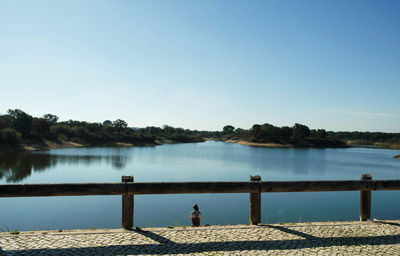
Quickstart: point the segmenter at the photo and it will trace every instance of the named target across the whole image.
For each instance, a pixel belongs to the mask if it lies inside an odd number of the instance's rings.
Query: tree
[[[310,136],[313,137],[321,139],[321,138],[325,138],[327,137],[327,133],[325,129],[320,129],[316,130],[311,130]]]
[[[246,132],[244,129],[240,128],[236,128],[233,133],[234,136],[238,138],[241,138],[245,136]]]
[[[32,133],[38,136],[42,136],[49,132],[50,130],[51,123],[47,120],[49,119],[42,118],[38,118],[34,117],[32,121]]]
[[[223,134],[232,134],[234,130],[234,127],[231,125],[227,125],[223,127]]]
[[[263,123],[265,124],[261,125],[260,136],[261,142],[278,142],[279,138],[279,128],[272,125],[268,123]]]
[[[170,135],[174,133],[175,132],[175,128],[171,126],[167,125],[163,125],[163,133],[166,135]]]
[[[118,129],[126,128],[127,127],[127,123],[124,120],[118,119],[113,122],[113,127],[117,128]]]
[[[291,139],[294,141],[298,141],[305,138],[310,136],[310,130],[307,126],[300,124],[296,123],[293,127],[293,129]]]
[[[13,110],[9,109],[8,112],[12,119],[12,124],[13,128],[22,133],[22,135],[29,135],[32,125],[32,116],[29,115],[23,111],[18,109]]]
[[[113,127],[117,129],[118,133],[118,135],[120,135],[122,130],[127,127],[127,123],[124,120],[118,119],[113,122]]]
[[[44,115],[43,116],[44,120],[45,119],[52,125],[56,124],[59,118],[58,116],[50,114],[46,114]]]
[[[99,123],[87,123],[85,127],[91,132],[97,133],[101,131],[102,127],[103,126]]]
[[[83,127],[80,126],[80,127],[77,126],[72,128],[73,134],[78,138],[83,140],[87,142],[89,142],[95,138],[95,135],[88,130],[87,128]]]
[[[67,140],[69,136],[73,135],[73,132],[71,127],[67,125],[63,124],[57,124],[50,127],[51,132],[58,138],[60,135],[64,135],[61,137],[66,137]]]
[[[288,143],[290,140],[290,138],[293,132],[291,127],[286,126],[282,126],[284,127],[281,127],[279,132],[283,143]]]
[[[112,124],[112,121],[108,120],[105,120],[103,123],[104,126],[112,126],[113,122]]]
[[[12,117],[9,115],[0,115],[0,129],[7,128],[11,128],[12,126]]]
[[[161,135],[163,131],[160,127],[150,126],[151,127],[147,127],[143,129],[144,132],[150,135],[154,135],[159,136]]]
[[[256,138],[256,141],[259,137],[261,128],[261,125],[257,124],[254,124],[252,127],[252,134],[255,140]]]
[[[11,145],[16,146],[21,143],[21,139],[17,131],[11,128],[0,129],[0,143],[5,143]]]

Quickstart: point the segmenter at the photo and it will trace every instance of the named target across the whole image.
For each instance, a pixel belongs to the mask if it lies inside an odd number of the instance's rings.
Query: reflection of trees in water
[[[123,169],[126,165],[127,159],[127,155],[103,155],[105,156],[97,155],[57,155],[26,152],[21,153],[5,154],[0,154],[0,179],[4,178],[8,182],[18,182],[30,176],[32,171],[39,172],[52,168],[59,164],[67,165],[80,164],[88,165],[93,164],[101,164],[104,160],[107,164],[111,164],[116,169]]]
[[[21,180],[31,175],[32,170],[35,171],[41,171],[47,168],[55,166],[54,158],[50,155],[41,154],[21,153],[17,153],[13,154],[0,155],[0,179],[5,178],[7,182],[16,182]]]
[[[127,156],[123,155],[115,155],[111,156],[104,157],[107,158],[107,163],[112,165],[115,169],[123,169],[126,165],[127,160]]]

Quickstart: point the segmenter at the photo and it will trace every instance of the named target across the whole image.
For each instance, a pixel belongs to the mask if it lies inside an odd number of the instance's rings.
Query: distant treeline
[[[359,131],[351,132],[342,131],[338,132],[330,132],[332,131],[328,132],[328,136],[342,140],[352,140],[363,141],[367,143],[381,142],[384,143],[399,143],[400,145],[400,133],[394,133],[372,132],[357,132]]]
[[[392,148],[400,148],[400,133],[367,132],[341,132],[326,131],[325,129],[311,129],[305,125],[296,123],[293,127],[284,126],[279,127],[266,123],[261,125],[257,124],[253,125],[251,129],[246,130],[227,125],[223,129],[222,138],[227,139],[242,140],[259,143],[270,143],[291,144],[295,146],[306,147],[343,147],[347,145],[361,144],[368,145],[373,145]]]
[[[0,115],[0,144],[5,144],[13,146],[17,146],[23,144],[38,144],[43,143],[45,139],[52,142],[61,143],[64,141],[69,141],[85,145],[109,145],[117,142],[130,143],[138,145],[158,144],[158,140],[169,140],[173,142],[188,142],[203,141],[203,137],[209,136],[208,132],[193,131],[180,128],[175,128],[166,125],[162,128],[158,127],[148,127],[140,129],[129,128],[124,120],[118,119],[114,121],[106,120],[101,123],[93,123],[73,120],[58,122],[58,116],[51,114],[46,114],[41,117],[34,117],[18,109],[13,110],[9,109],[6,115]]]
[[[284,126],[282,127],[277,127],[270,124],[266,123],[261,125],[257,124],[253,125],[251,129],[247,130],[241,129],[240,128],[236,129],[232,126],[228,125],[223,128],[223,138],[226,139],[241,140],[258,143],[268,143],[289,144],[300,147],[346,147],[345,143],[337,139],[329,137],[327,132],[323,129],[311,130],[305,125],[296,123],[293,127]]]
[[[112,145],[118,142],[129,143],[136,145],[154,145],[166,142],[198,142],[203,141],[207,138],[221,140],[241,140],[258,143],[271,143],[288,144],[301,147],[344,147],[348,145],[343,141],[352,140],[367,144],[380,143],[400,144],[400,133],[364,132],[334,132],[321,129],[311,129],[305,125],[296,123],[293,127],[284,126],[278,127],[271,124],[255,124],[249,129],[236,128],[231,125],[225,125],[221,131],[199,131],[173,127],[166,125],[162,127],[130,128],[124,120],[118,119],[114,121],[106,120],[101,123],[94,123],[70,120],[59,122],[57,115],[47,114],[41,117],[34,117],[18,109],[10,110],[4,115],[0,115],[0,145],[18,146],[22,144],[32,144],[39,145],[45,141],[60,143],[68,141],[86,145]]]

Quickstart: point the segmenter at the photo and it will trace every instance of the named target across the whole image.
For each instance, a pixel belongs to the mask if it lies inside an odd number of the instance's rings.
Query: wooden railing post
[[[261,186],[260,184],[259,191],[255,193],[250,193],[250,222],[252,225],[256,225],[260,223],[261,221]],[[250,181],[255,181],[259,182],[261,181],[261,177],[257,175],[258,176],[250,176]]]
[[[125,229],[130,229],[133,227],[134,221],[134,200],[133,195],[128,195],[126,186],[129,182],[133,182],[134,180],[133,176],[122,176],[121,181],[125,183],[125,192],[122,196],[122,227]]]
[[[360,193],[360,214],[359,212],[360,217],[360,221],[366,221],[366,220],[371,218],[371,190],[361,190]],[[361,181],[370,180],[372,180],[372,176],[369,174],[364,174],[362,175],[361,176]]]

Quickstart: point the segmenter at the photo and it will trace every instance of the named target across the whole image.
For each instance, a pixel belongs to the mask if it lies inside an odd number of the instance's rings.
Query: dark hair
[[[198,205],[196,203],[194,206],[193,204],[193,209],[197,211],[199,210]]]

